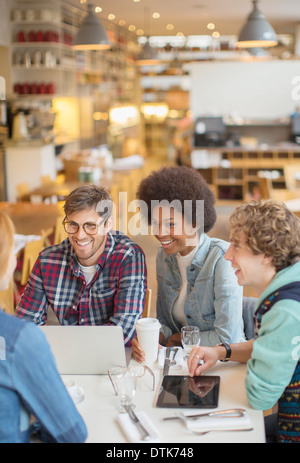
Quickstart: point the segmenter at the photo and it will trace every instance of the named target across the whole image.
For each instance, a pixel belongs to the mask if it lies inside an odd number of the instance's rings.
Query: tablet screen
[[[156,405],[157,407],[174,408],[216,408],[218,405],[220,378],[219,376],[198,376],[194,377],[186,376],[171,376],[164,376]]]

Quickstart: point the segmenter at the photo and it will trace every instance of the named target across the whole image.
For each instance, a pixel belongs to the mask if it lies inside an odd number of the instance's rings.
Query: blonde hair
[[[262,253],[273,258],[273,263],[277,272],[295,263],[300,260],[300,219],[291,212],[283,202],[272,200],[262,200],[260,201],[253,201],[246,203],[242,203],[233,213],[230,218],[231,233],[232,241],[237,240],[241,233],[244,233],[248,248],[256,255]]]
[[[4,211],[0,211],[0,278],[2,278],[6,271],[9,260],[10,255],[13,249],[14,243],[14,227],[12,222],[8,215]]]

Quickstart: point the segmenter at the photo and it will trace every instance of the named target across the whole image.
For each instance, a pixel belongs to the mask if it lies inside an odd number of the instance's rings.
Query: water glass
[[[181,342],[184,349],[186,358],[188,358],[189,355],[193,348],[198,346],[200,343],[200,331],[198,327],[194,326],[185,326],[181,328]]]
[[[113,386],[115,393],[119,400],[118,410],[124,412],[125,412],[125,406],[132,406],[136,391],[136,387],[137,377],[134,371],[129,368],[123,367],[116,367],[108,370],[109,377]]]

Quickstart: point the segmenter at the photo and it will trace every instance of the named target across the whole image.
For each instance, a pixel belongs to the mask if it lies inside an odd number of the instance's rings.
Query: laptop
[[[108,369],[117,366],[126,366],[126,359],[123,332],[121,326],[80,326],[76,325],[60,326],[50,326],[44,325],[39,327],[45,334],[56,361],[57,368],[60,374],[79,374],[92,375],[107,374]]]

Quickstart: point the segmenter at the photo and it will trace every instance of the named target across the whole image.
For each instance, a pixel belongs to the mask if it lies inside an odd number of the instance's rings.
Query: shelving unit
[[[85,5],[74,6],[70,2],[38,0],[14,0],[10,2],[11,12],[10,35],[11,75],[8,95],[15,107],[30,111],[33,106],[45,103],[54,107],[58,98],[64,101],[68,108],[59,110],[61,114],[66,113],[77,105],[80,130],[81,149],[106,143],[109,136],[114,146],[123,142],[126,137],[132,135],[123,132],[116,137],[115,133],[110,133],[109,111],[116,105],[140,105],[139,76],[136,70],[135,59],[140,50],[136,35],[125,29],[108,21],[104,21],[112,46],[111,50],[76,52],[72,49],[72,40],[86,13]],[[63,125],[63,133],[69,127],[66,121]]]
[[[20,98],[47,97],[76,95],[75,54],[71,47],[72,35],[75,30],[74,26],[65,23],[65,9],[55,0],[50,3],[45,1],[28,1],[15,0],[11,5],[11,21],[10,25],[11,45],[11,80],[12,86],[10,94],[16,99]]]
[[[284,170],[287,163],[295,165],[295,169],[300,171],[300,147],[294,146],[290,146],[286,148],[270,147],[267,149],[261,149],[255,150],[239,148],[203,148],[209,152],[218,151],[221,155],[220,165],[215,167],[201,168],[197,169],[204,177],[214,190],[216,197],[219,202],[226,201],[240,201],[246,198],[249,194],[253,193],[253,188],[258,186],[259,176],[263,172],[272,177],[273,189],[281,189],[286,188],[286,184]],[[228,162],[228,167],[221,167],[224,161]],[[186,164],[191,165],[187,156],[186,158]]]

